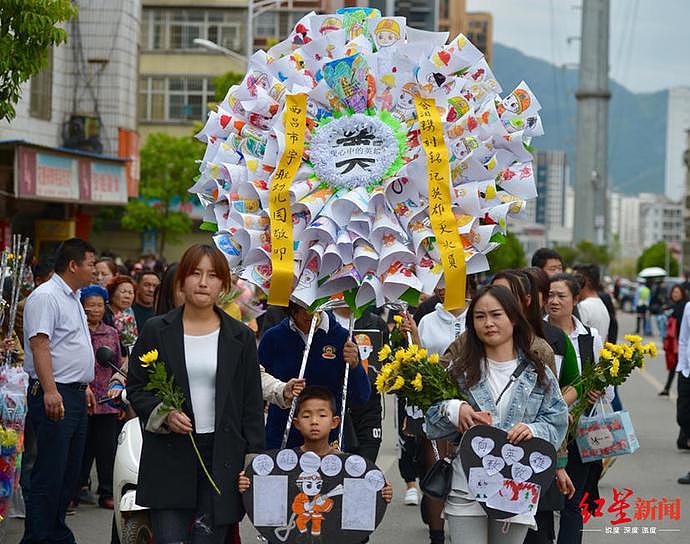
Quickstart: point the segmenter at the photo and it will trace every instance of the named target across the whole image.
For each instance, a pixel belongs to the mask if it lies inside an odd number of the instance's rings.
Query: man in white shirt
[[[28,415],[36,435],[37,455],[31,474],[31,485],[28,498],[23,544],[52,542],[68,544],[76,543],[75,537],[64,522],[67,507],[76,490],[86,438],[87,412],[93,408],[96,401],[88,386],[94,377],[95,365],[93,349],[85,314],[79,299],[79,289],[93,283],[95,251],[92,246],[80,239],[73,238],[63,242],[58,249],[55,264],[55,273],[50,280],[36,288],[28,297],[24,312],[24,344],[26,348],[25,368],[29,375]]]
[[[610,323],[610,318],[608,310],[606,306],[599,296],[600,284],[598,267],[595,265],[577,265],[575,268],[576,273],[582,280],[583,284],[580,293],[580,301],[577,306],[579,318],[584,325],[595,328],[604,340],[607,339]]]

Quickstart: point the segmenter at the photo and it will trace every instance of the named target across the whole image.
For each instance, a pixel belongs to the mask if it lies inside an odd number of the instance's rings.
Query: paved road
[[[623,402],[632,416],[642,446],[634,455],[620,457],[600,484],[601,496],[606,499],[604,517],[592,519],[586,526],[587,532],[583,540],[587,544],[611,544],[690,543],[690,487],[676,484],[676,478],[690,470],[690,454],[676,450],[675,396],[665,398],[656,396],[666,376],[662,350],[658,357],[647,365],[646,369],[632,376],[622,391]],[[398,474],[392,404],[387,402],[387,419],[384,425],[384,442],[379,459],[379,466],[384,469],[396,491],[394,499],[381,525],[370,541],[375,544],[422,543],[429,542],[417,508],[402,505],[403,484]],[[679,521],[653,519],[632,521],[618,526],[619,534],[607,534],[615,515],[606,511],[612,500],[613,489],[629,488],[635,492],[628,502],[632,505],[627,512],[634,519],[636,499],[681,499],[681,516]],[[83,506],[68,522],[77,536],[80,544],[108,544],[110,531],[110,513],[92,506]],[[8,544],[18,543],[21,536],[21,520],[10,520],[6,540]],[[246,521],[242,527],[243,543],[255,543],[256,533]],[[633,326],[633,319],[627,315],[620,315],[621,331],[630,332]],[[657,534],[641,534],[653,528]]]

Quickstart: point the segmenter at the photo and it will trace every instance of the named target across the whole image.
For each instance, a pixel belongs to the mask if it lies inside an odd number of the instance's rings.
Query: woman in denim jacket
[[[434,404],[426,414],[426,430],[430,439],[449,438],[457,443],[462,432],[476,424],[491,424],[508,432],[508,441],[514,444],[536,437],[547,440],[557,449],[565,437],[568,422],[567,409],[555,377],[539,358],[533,356],[530,350],[532,331],[512,293],[501,285],[492,285],[480,291],[470,305],[468,311],[466,348],[461,357],[455,360],[449,370],[469,401],[449,400]],[[529,527],[536,528],[533,515],[517,515],[504,521],[489,520],[479,503],[469,497],[466,478],[457,455],[453,462],[453,485],[444,508],[452,543],[491,544],[495,543],[522,544]],[[520,362],[526,358],[530,363],[515,382],[509,386],[497,406],[496,401]]]

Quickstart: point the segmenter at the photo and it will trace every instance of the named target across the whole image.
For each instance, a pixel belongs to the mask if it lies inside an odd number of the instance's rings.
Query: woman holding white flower
[[[262,451],[264,444],[263,403],[254,334],[249,328],[225,314],[216,304],[221,292],[230,288],[230,273],[226,259],[220,251],[210,245],[194,245],[186,251],[179,263],[174,282],[185,300],[182,306],[147,321],[134,347],[130,362],[127,389],[128,398],[145,427],[136,503],[150,508],[156,544],[184,543],[224,543],[230,525],[240,521],[244,513],[235,477],[242,469],[245,454]],[[167,375],[172,377],[183,399],[181,410],[167,411],[156,392],[145,389],[151,378],[148,367],[155,364],[164,364]],[[195,449],[189,433],[193,434],[199,453]]]

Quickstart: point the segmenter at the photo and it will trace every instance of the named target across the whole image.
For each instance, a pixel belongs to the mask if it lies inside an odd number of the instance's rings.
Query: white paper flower
[[[543,134],[537,100],[524,82],[502,100],[500,87],[480,51],[461,34],[446,45],[447,33],[424,32],[406,26],[403,17],[384,18],[370,8],[350,8],[331,15],[307,14],[295,27],[289,38],[265,52],[253,54],[243,83],[232,88],[197,137],[208,143],[196,183],[191,189],[205,206],[205,225],[213,224],[215,242],[242,277],[268,291],[271,275],[269,192],[277,165],[286,148],[284,118],[286,95],[304,93],[307,97],[305,146],[298,171],[289,188],[295,253],[293,297],[308,306],[325,297],[344,292],[350,305],[383,304],[411,293],[430,292],[444,281],[441,258],[429,215],[428,168],[415,109],[415,96],[434,99],[442,122],[444,141],[449,153],[452,209],[465,252],[467,274],[488,269],[486,254],[501,244],[508,216],[521,213],[527,200],[537,196],[528,144],[532,136]]]

